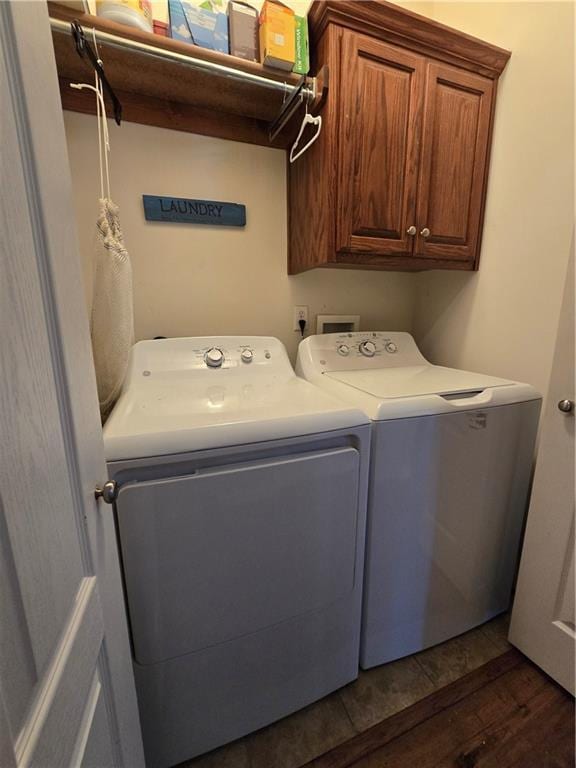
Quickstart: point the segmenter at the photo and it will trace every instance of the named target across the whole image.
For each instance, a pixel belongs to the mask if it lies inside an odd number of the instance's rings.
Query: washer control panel
[[[334,334],[335,338],[334,343],[337,354],[343,357],[352,357],[360,355],[367,358],[372,358],[383,353],[390,354],[396,354],[399,348],[397,342],[389,338],[384,334],[377,332],[373,332],[368,334],[348,333],[342,334]]]
[[[360,353],[366,357],[372,357],[376,354],[377,348],[376,344],[373,341],[369,340],[368,341],[364,341],[360,343],[359,348]]]
[[[311,368],[323,372],[339,370],[357,370],[394,367],[410,365],[419,365],[427,362],[420,353],[411,335],[404,332],[353,332],[317,335],[309,337],[300,344],[298,356],[300,370],[307,371]]]

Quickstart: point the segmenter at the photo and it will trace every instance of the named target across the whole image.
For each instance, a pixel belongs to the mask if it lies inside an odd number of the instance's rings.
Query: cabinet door
[[[476,262],[482,221],[489,147],[493,88],[493,82],[487,78],[438,63],[429,63],[427,78],[421,165],[418,194],[418,235],[414,255],[433,259]]]
[[[425,77],[425,58],[345,30],[342,44],[340,138],[339,155],[339,200],[337,226],[337,250],[380,255],[412,254],[414,237],[407,234],[407,229],[416,224],[415,213],[419,144]]]

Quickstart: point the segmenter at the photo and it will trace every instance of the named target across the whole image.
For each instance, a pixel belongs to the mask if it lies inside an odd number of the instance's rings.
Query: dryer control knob
[[[206,352],[205,356],[205,360],[206,364],[210,367],[216,368],[221,366],[224,360],[224,354],[220,349],[216,348],[212,348]]]
[[[368,341],[360,343],[359,348],[360,352],[365,356],[370,357],[374,356],[376,352],[376,346],[374,342]]]
[[[253,350],[246,348],[241,351],[241,358],[242,362],[247,363],[251,363],[254,355]]]
[[[339,354],[343,356],[347,356],[348,355],[350,351],[349,346],[345,344],[342,344],[338,346],[337,350]]]
[[[385,346],[386,351],[389,353],[396,353],[397,351],[397,345],[393,342],[387,342]]]

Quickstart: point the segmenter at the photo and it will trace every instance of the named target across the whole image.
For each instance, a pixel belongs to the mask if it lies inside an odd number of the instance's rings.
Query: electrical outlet
[[[293,309],[293,330],[300,332],[299,320],[303,320],[306,322],[306,329],[308,326],[308,306],[295,306]]]

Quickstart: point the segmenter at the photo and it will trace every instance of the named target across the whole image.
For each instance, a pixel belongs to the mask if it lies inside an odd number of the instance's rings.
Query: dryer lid
[[[511,386],[515,382],[486,375],[431,365],[417,365],[382,369],[338,371],[325,372],[324,376],[380,399],[388,399],[422,397],[430,395],[456,395],[482,391],[489,388]]]
[[[199,337],[138,342],[133,348],[123,393],[104,427],[105,458],[110,461],[165,455],[294,437],[353,427],[369,423],[366,415],[356,407],[349,406],[294,374],[283,345],[278,340],[267,337]],[[217,368],[211,368],[206,361],[207,351],[217,347],[225,359]],[[242,353],[248,348],[251,352],[250,362],[243,362]]]

